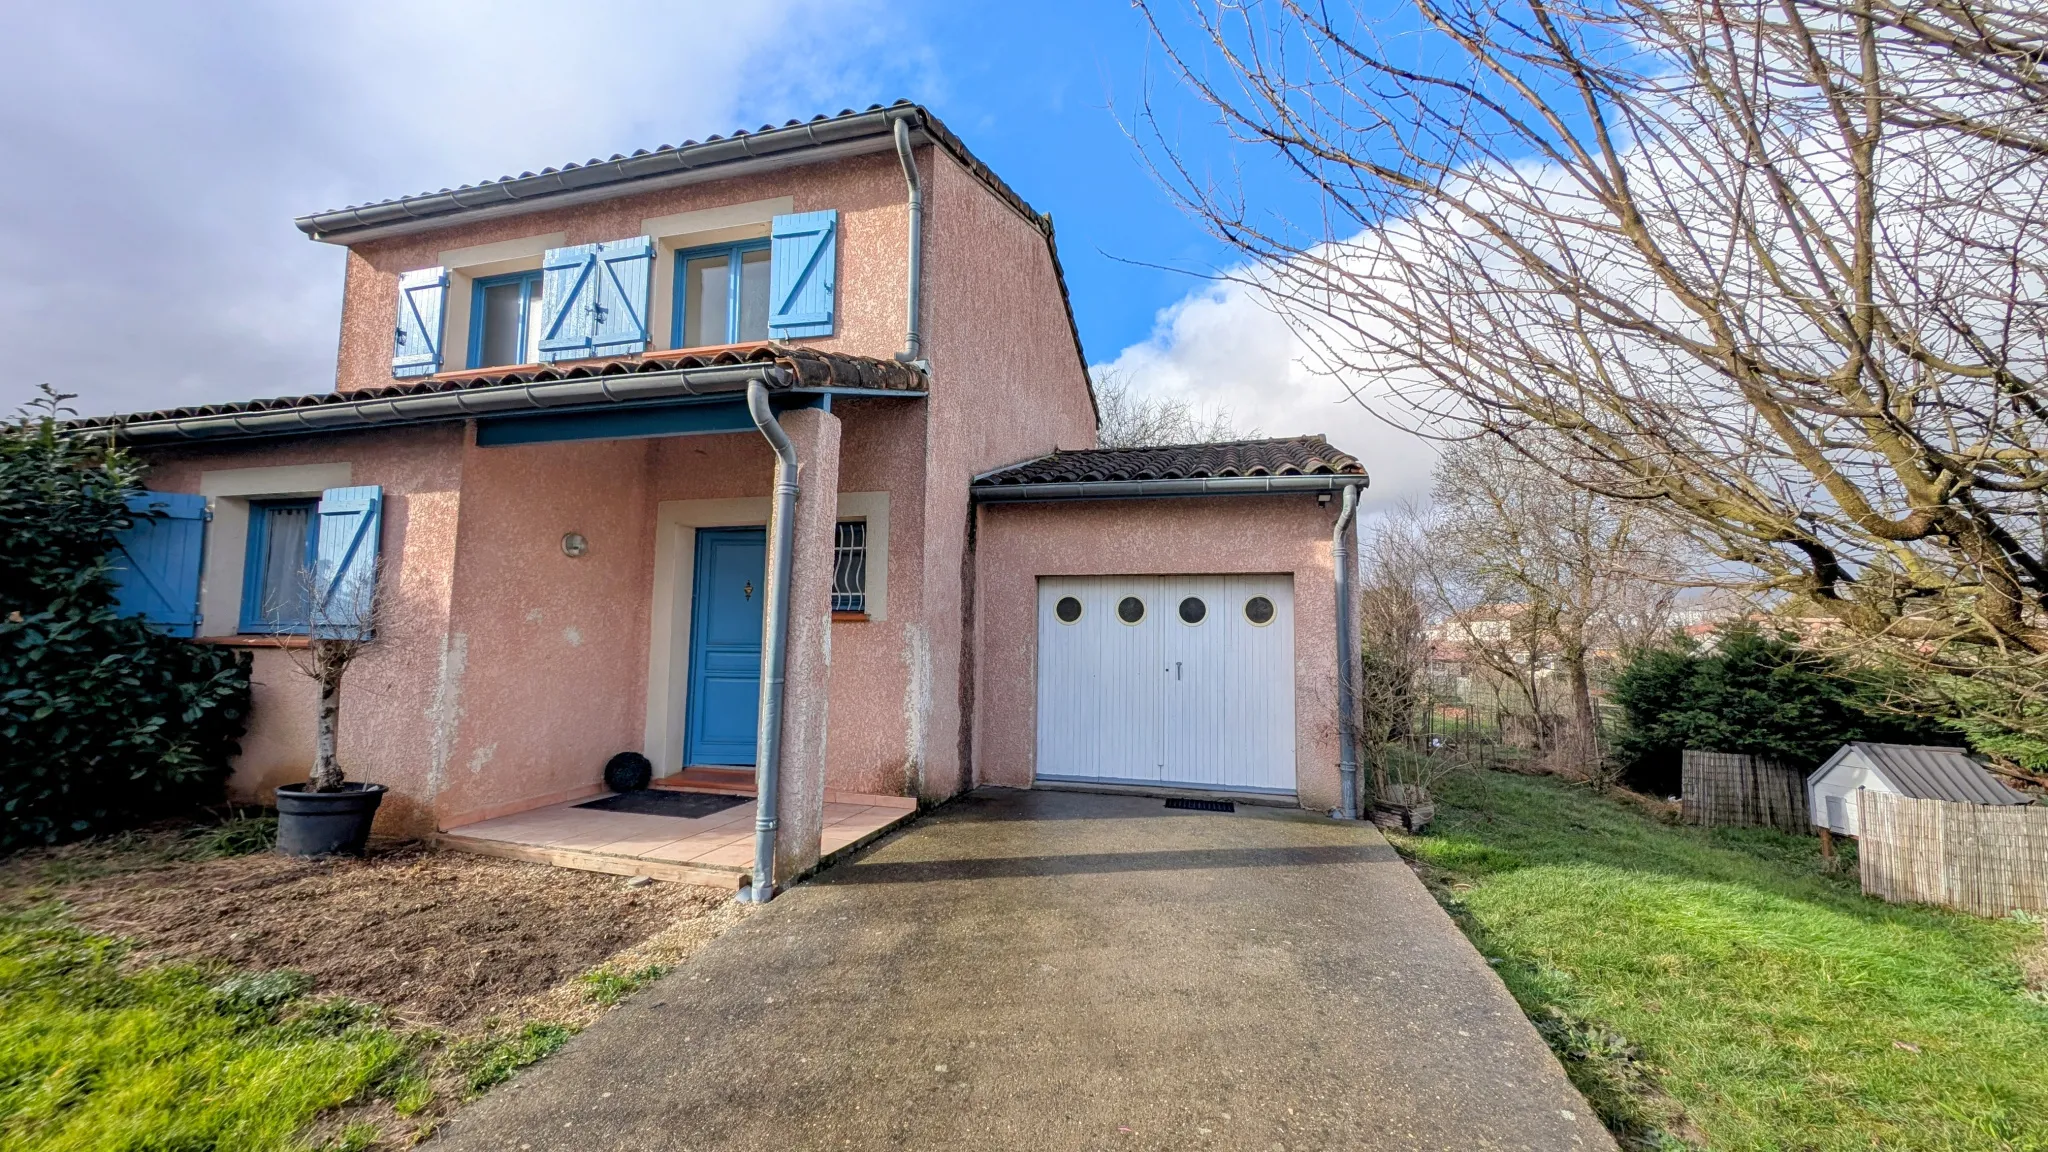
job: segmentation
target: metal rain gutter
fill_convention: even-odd
[[[80,429],[81,435],[112,435],[123,443],[137,444],[359,430],[395,425],[467,419],[472,417],[737,392],[757,381],[786,387],[792,377],[784,368],[756,363],[680,369],[661,372],[604,375],[423,393],[299,407],[210,414]]]
[[[896,119],[893,129],[895,147],[908,187],[908,274],[906,347],[893,358],[901,363],[915,365],[923,360],[920,321],[923,203],[921,180],[912,151],[909,128],[905,119]]]
[[[1349,474],[1071,482],[1014,484],[976,484],[969,489],[976,503],[992,503],[1229,495],[1261,495],[1323,493],[1369,486],[1367,475]]]
[[[757,381],[747,384],[747,404],[757,427],[775,451],[774,492],[768,529],[768,547],[757,730],[755,861],[749,889],[743,894],[744,901],[760,904],[773,899],[780,769],[781,732],[786,674],[786,651],[799,464],[796,449],[770,409],[767,389]]]
[[[1337,655],[1340,800],[1339,817],[1354,821],[1359,816],[1359,803],[1355,689],[1353,675],[1359,659],[1355,641],[1352,585],[1354,561],[1347,536],[1354,522],[1359,490],[1357,486],[1347,486],[1342,493],[1340,513],[1333,528],[1332,555],[1335,582]]]

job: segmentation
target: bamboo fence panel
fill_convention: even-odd
[[[1686,823],[1702,826],[1769,826],[1796,833],[1810,831],[1805,775],[1768,758],[1748,755],[1685,750],[1682,755],[1682,813]]]
[[[1858,793],[1859,815],[1858,855],[1862,890],[1889,902],[1942,905],[1986,916],[2001,916],[2015,910],[2048,911],[2048,810],[2039,805],[2014,806],[1986,805],[1919,799],[1863,790]]]

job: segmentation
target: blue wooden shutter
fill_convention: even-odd
[[[543,320],[538,348],[541,362],[549,362],[590,357],[592,309],[596,293],[596,258],[600,245],[588,244],[547,250],[543,259]]]
[[[597,245],[598,309],[592,321],[592,356],[630,355],[645,351],[648,343],[648,314],[654,252],[653,238],[644,236]]]
[[[651,237],[642,237],[549,250],[544,254],[544,317],[539,345],[541,361],[550,362],[644,352],[649,337],[647,320],[654,246]]]
[[[111,564],[117,610],[125,615],[141,615],[149,624],[172,636],[192,637],[199,620],[199,597],[206,504],[204,496],[161,492],[141,492],[127,497],[128,510],[136,516],[132,527],[117,534]]]
[[[316,637],[369,640],[373,629],[381,518],[381,487],[372,485],[329,489],[323,492],[318,508],[317,540],[312,628]]]
[[[832,335],[834,328],[836,288],[836,210],[774,216],[771,228],[771,252],[769,337],[775,339]]]
[[[442,365],[443,319],[448,276],[445,268],[436,267],[404,273],[401,277],[392,366],[393,375],[399,377],[425,376],[437,372]]]

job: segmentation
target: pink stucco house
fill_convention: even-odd
[[[827,805],[837,796],[935,802],[978,784],[1235,790],[1318,809],[1339,804],[1338,569],[1362,467],[1318,437],[1177,448],[1096,450],[1097,415],[1047,216],[1039,215],[924,108],[900,103],[308,216],[300,230],[348,251],[335,388],[320,394],[93,419],[151,462],[150,486],[206,512],[175,523],[142,611],[195,641],[255,649],[256,711],[231,787],[252,800],[307,774],[315,706],[278,647],[305,642],[304,569],[319,570],[341,519],[360,549],[343,563],[377,585],[385,615],[345,691],[341,752],[349,776],[390,786],[379,829],[402,834],[445,832],[591,796],[615,753],[643,752],[660,783],[744,788],[752,773],[779,787],[763,833],[782,881],[816,865]]]

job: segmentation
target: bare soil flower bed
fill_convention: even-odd
[[[268,853],[199,860],[167,859],[162,838],[143,836],[117,846],[96,845],[27,854],[0,866],[0,893],[59,897],[70,907],[74,921],[92,931],[137,942],[145,959],[220,960],[244,970],[293,969],[312,977],[316,993],[344,995],[381,1006],[403,1020],[454,1030],[509,1011],[650,937],[730,905],[729,891],[663,883],[631,888],[622,878],[432,849],[416,843],[382,847],[365,859],[301,860]]]
[[[136,1108],[154,1108],[149,1124],[174,1126],[200,1143],[233,1133],[244,1148],[411,1148],[464,1103],[554,1051],[593,1019],[691,956],[746,914],[727,890],[627,880],[403,844],[374,846],[369,859],[300,860],[266,851],[275,822],[235,815],[218,824],[171,826],[0,858],[0,1047],[12,1062],[0,1082],[0,1145],[30,1149],[108,1146],[137,1121]],[[167,1095],[146,1088],[154,1080],[219,1080],[223,1092]],[[274,1073],[295,1092],[247,1089]]]

